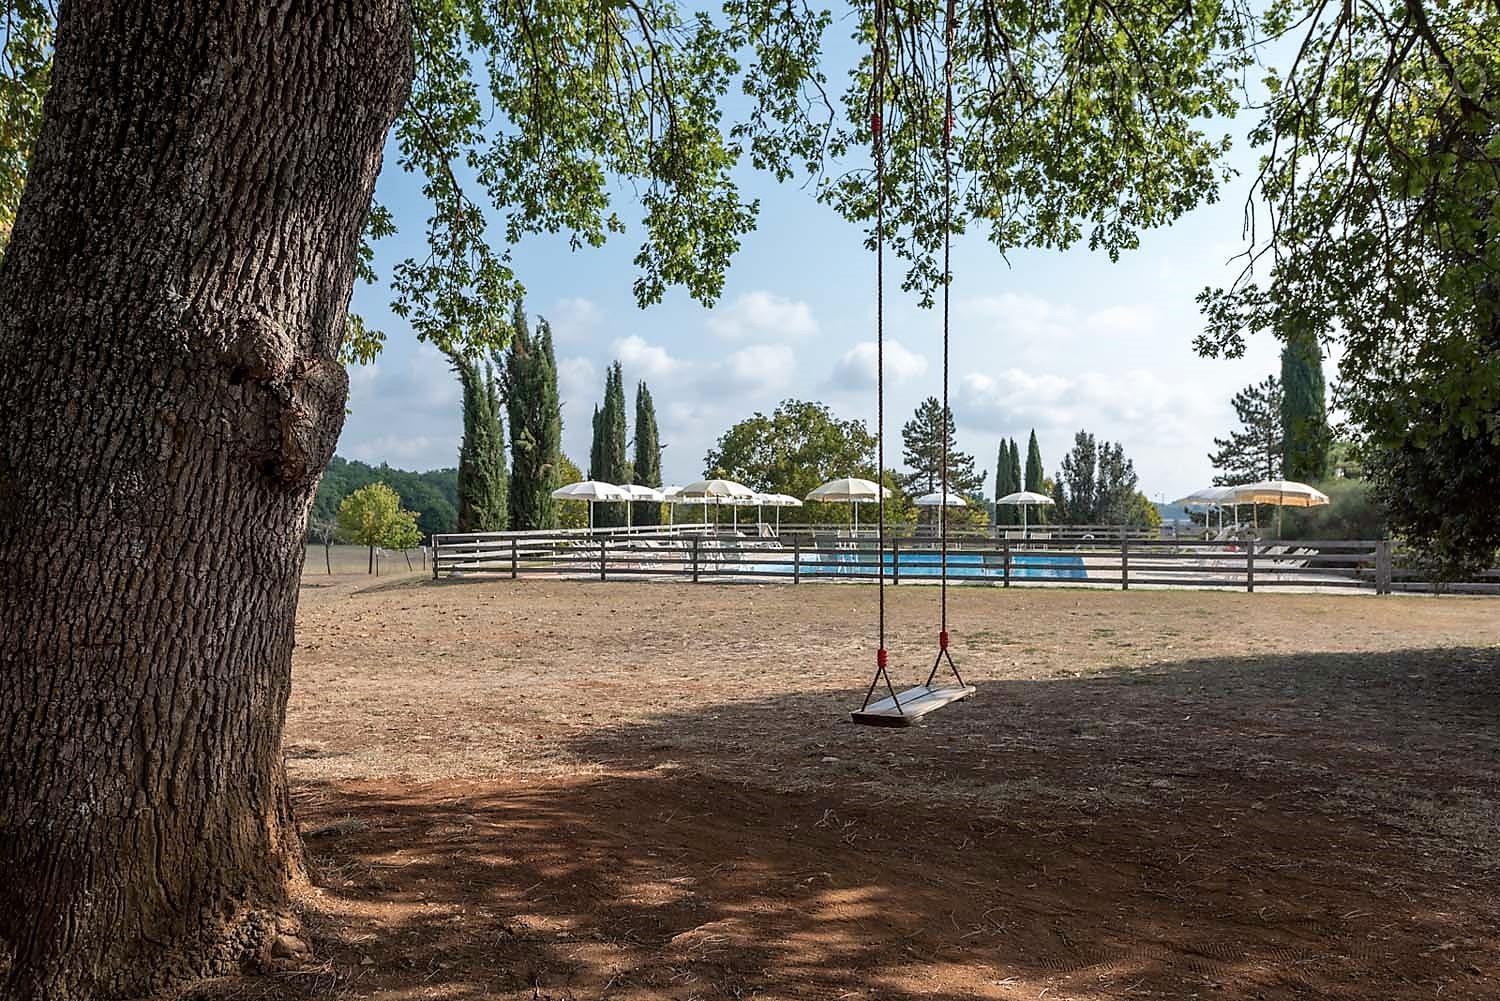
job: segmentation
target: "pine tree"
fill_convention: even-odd
[[[1099,520],[1099,508],[1096,475],[1098,450],[1094,435],[1080,429],[1076,434],[1074,448],[1063,458],[1060,472],[1056,479],[1058,488],[1065,498],[1065,507],[1069,522],[1076,524],[1097,524]]]
[[[1226,438],[1214,438],[1216,451],[1209,455],[1210,463],[1221,472],[1214,479],[1214,485],[1234,485],[1282,477],[1283,467],[1282,401],[1283,396],[1281,383],[1274,374],[1261,382],[1247,387],[1236,394],[1232,402],[1241,426]]]
[[[551,347],[551,331],[544,318],[535,339],[530,332],[523,303],[516,304],[512,335],[503,370],[504,397],[510,428],[512,463],[508,499],[510,527],[514,530],[547,529],[557,527],[557,508],[551,492],[559,486],[557,468],[560,453],[561,419],[556,370]]]
[[[634,464],[632,472],[634,484],[661,488],[660,456],[661,450],[653,399],[646,384],[643,380],[638,385],[636,403]],[[651,502],[639,502],[633,505],[632,523],[638,525],[659,525],[661,521],[661,504]]]
[[[936,492],[941,488],[944,441],[944,410],[938,398],[928,397],[917,408],[912,419],[902,426],[903,460],[909,471],[898,478],[899,485],[908,494],[924,494]],[[963,494],[982,492],[986,475],[982,470],[976,473],[974,457],[957,449],[956,442],[956,428],[950,408],[947,415],[948,490]]]
[[[503,427],[499,415],[499,388],[491,367],[486,364],[482,370],[474,357],[454,356],[453,364],[462,384],[463,435],[458,465],[458,491],[459,497],[457,530],[461,532],[501,531],[507,527],[507,490]]]
[[[629,483],[627,451],[627,434],[622,367],[616,360],[606,374],[605,394],[602,407],[596,409],[594,420],[594,439],[591,451],[590,479],[616,484]],[[626,520],[625,505],[620,503],[607,503],[596,506],[595,524],[602,527],[625,525]]]
[[[1094,435],[1082,430],[1076,433],[1074,447],[1064,458],[1053,489],[1056,506],[1054,516],[1058,522],[1080,525],[1114,525],[1142,523],[1155,509],[1137,492],[1138,478],[1131,460],[1124,455],[1122,444],[1096,440]]]
[[[1037,437],[1034,428],[1030,433],[1023,485],[1024,489],[1030,492],[1042,494],[1046,493],[1045,484],[1045,474]],[[1039,524],[1048,521],[1046,506],[1039,506],[1034,515],[1034,521]]]
[[[1323,479],[1327,472],[1331,439],[1327,416],[1321,345],[1316,330],[1288,334],[1281,355],[1281,381],[1283,392],[1280,417],[1284,452],[1284,475],[1293,480],[1314,481]]]

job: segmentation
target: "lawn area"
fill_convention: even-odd
[[[289,770],[317,884],[301,901],[317,957],[303,971],[208,986],[204,996],[565,999],[720,999],[1481,998],[1500,993],[1500,599],[955,588],[951,616],[956,659],[979,694],[906,731],[858,728],[847,722],[873,667],[875,588],[855,585],[745,586],[310,576],[304,589],[287,737]],[[936,588],[905,586],[891,591],[892,663],[898,680],[921,680],[935,653]]]

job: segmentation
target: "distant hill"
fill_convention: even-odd
[[[398,493],[403,507],[418,513],[418,528],[426,535],[454,531],[457,525],[457,468],[418,472],[396,469],[384,464],[375,466],[334,456],[321,481],[314,501],[313,516],[315,520],[333,520],[344,497],[373,482],[384,482]]]
[[[1175,505],[1157,502],[1153,502],[1161,518],[1163,524],[1169,524],[1176,523],[1185,525],[1191,523],[1190,509],[1181,505]]]

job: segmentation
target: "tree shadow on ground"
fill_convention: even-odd
[[[1490,891],[1500,826],[1500,650],[1474,648],[1183,661],[1103,676],[980,683],[978,696],[905,731],[849,726],[846,712],[863,691],[812,691],[710,706],[666,706],[646,722],[596,726],[569,739],[573,753],[598,767],[563,780],[300,783],[297,801],[321,886],[305,906],[322,965],[282,977],[208,985],[203,996],[315,997],[336,994],[462,998],[855,998],[888,999],[1215,997],[1221,998],[1487,996],[1500,963],[1500,908]]]

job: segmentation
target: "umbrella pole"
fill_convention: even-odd
[[[594,528],[594,518],[593,520],[594,506],[593,501],[589,500],[587,503],[588,509],[588,525],[590,533],[592,533]]]

